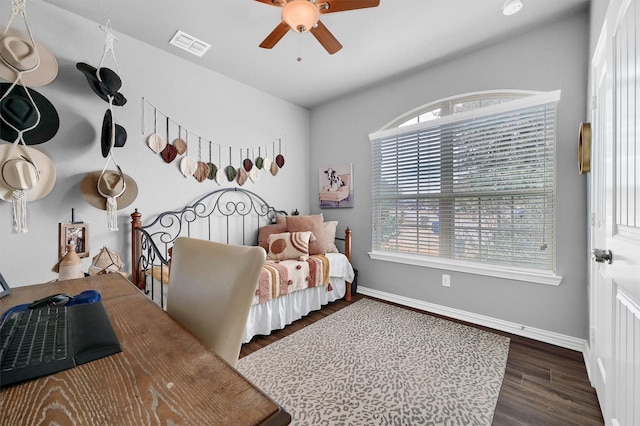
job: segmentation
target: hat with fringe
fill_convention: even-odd
[[[107,170],[103,171],[96,171],[85,175],[81,183],[81,193],[83,197],[88,203],[97,208],[103,210],[107,210],[107,198],[111,197],[117,199],[117,209],[119,210],[128,206],[136,199],[138,192],[137,184],[134,179],[125,174],[115,170]]]
[[[43,198],[51,192],[56,180],[56,169],[51,159],[43,153],[35,149],[20,144],[16,143],[0,145],[0,199],[13,202],[13,233],[27,233],[26,212],[26,201],[35,201]]]
[[[55,184],[56,178],[56,170],[53,161],[45,154],[33,148],[27,147],[16,147],[16,149],[7,159],[6,157],[14,145],[9,144],[2,144],[0,147],[0,199],[7,201],[12,200],[12,193],[17,190],[26,192],[26,201],[36,201],[41,199],[50,193]],[[28,150],[28,156],[21,152],[21,148]]]
[[[136,199],[138,192],[138,188],[136,182],[130,177],[124,174],[118,165],[117,171],[105,169],[88,174],[84,177],[81,183],[81,193],[84,199],[90,204],[99,209],[107,211],[107,225],[110,231],[118,231],[117,218],[117,210],[121,209],[130,205]]]

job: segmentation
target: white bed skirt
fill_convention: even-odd
[[[329,258],[331,291],[325,286],[314,287],[296,291],[281,297],[259,304],[252,305],[249,314],[242,343],[248,343],[255,335],[268,335],[274,330],[278,330],[307,315],[314,310],[319,310],[322,306],[339,299],[343,298],[346,292],[346,281],[353,282],[354,276],[354,270],[344,254],[339,253],[329,253],[325,255]],[[162,306],[160,302],[160,292],[156,291],[151,298],[158,304]],[[164,284],[163,292],[165,307],[167,298],[166,287]]]
[[[273,330],[278,330],[307,315],[312,311],[317,310],[328,303],[342,298],[345,294],[346,285],[344,279],[337,277],[330,277],[332,291],[328,291],[328,286],[315,287],[297,291],[281,297],[256,305],[252,305],[247,322],[243,339],[243,343],[248,343],[255,335],[268,335]]]
[[[248,343],[255,335],[268,335],[274,330],[278,330],[307,315],[312,311],[321,309],[322,306],[344,297],[346,286],[345,279],[338,277],[330,277],[332,291],[328,291],[328,286],[313,287],[291,293],[285,296],[270,300],[261,304],[252,305],[249,314],[243,338],[243,343]],[[165,287],[164,300],[166,304],[166,285]],[[160,299],[154,301],[160,305]]]

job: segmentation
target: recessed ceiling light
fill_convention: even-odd
[[[189,52],[201,58],[205,52],[211,47],[211,45],[186,33],[182,31],[178,30],[174,35],[170,41],[170,44],[180,48]]]
[[[503,13],[505,16],[509,16],[514,14],[521,10],[523,6],[523,4],[522,0],[507,0],[504,4],[502,9]]]

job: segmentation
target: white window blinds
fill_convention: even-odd
[[[437,257],[511,267],[550,271],[555,270],[555,215],[555,153],[556,107],[560,91],[531,96],[403,127],[385,130],[369,135],[372,142],[372,250]]]

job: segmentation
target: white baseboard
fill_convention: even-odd
[[[441,315],[451,318],[502,331],[573,350],[583,353],[585,360],[588,360],[588,345],[586,340],[560,334],[536,328],[481,315],[406,297],[380,291],[366,287],[358,286],[357,292],[363,295],[373,297],[424,311]]]
[[[588,341],[585,341],[585,345],[583,351],[582,351],[588,378],[589,378],[589,382],[593,385],[593,380],[591,367],[592,365],[592,356],[591,347]]]

